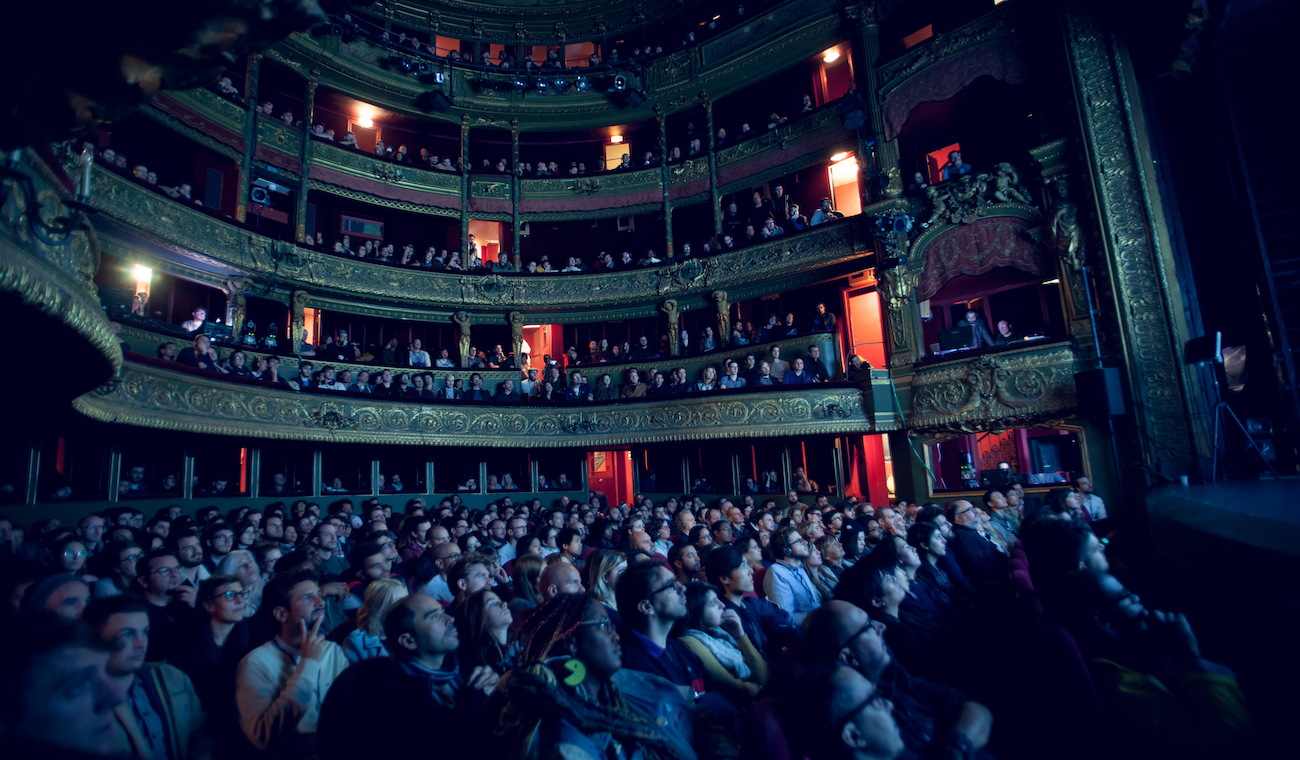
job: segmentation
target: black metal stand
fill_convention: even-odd
[[[1281,479],[1278,474],[1231,407],[1224,401],[1220,400],[1216,403],[1213,445],[1211,482],[1217,482],[1218,476],[1217,464],[1220,446],[1219,444],[1221,428],[1225,428],[1223,421],[1225,413],[1231,418],[1246,439],[1276,480]],[[1223,437],[1225,452],[1227,452],[1227,433],[1225,429]],[[1216,391],[1218,386],[1218,381],[1216,376]]]

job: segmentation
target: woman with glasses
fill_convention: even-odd
[[[746,635],[739,614],[724,605],[718,588],[710,584],[692,583],[686,589],[687,615],[681,620],[686,632],[678,639],[697,656],[719,690],[740,709],[746,709],[769,679],[768,664]]]
[[[96,576],[88,575],[86,566],[90,556],[88,549],[82,541],[74,536],[66,535],[57,539],[49,545],[49,556],[48,563],[55,572],[71,574],[81,578],[89,584],[99,580]]]
[[[820,571],[824,577],[829,580],[829,584],[832,591],[847,568],[844,563],[845,551],[840,541],[835,535],[828,534],[814,541],[814,545],[821,554],[823,561]]]
[[[341,646],[349,661],[353,663],[373,657],[388,656],[388,651],[384,642],[383,622],[392,606],[409,594],[401,580],[387,578],[372,581],[366,588],[362,606],[357,610],[356,621],[356,628],[349,633]]]
[[[196,598],[195,614],[182,635],[178,636],[169,661],[188,675],[193,683],[203,708],[207,712],[210,730],[221,740],[239,733],[235,705],[236,670],[240,661],[250,650],[250,636],[246,620],[248,592],[237,577],[217,573],[200,584]]]
[[[249,617],[253,616],[261,606],[262,594],[264,586],[260,568],[252,552],[244,549],[235,549],[228,554],[217,564],[215,575],[225,575],[232,576],[239,580],[245,593],[244,613]]]
[[[110,543],[94,560],[99,579],[91,585],[92,598],[96,599],[123,594],[129,591],[136,577],[136,563],[144,552],[139,545],[132,541]]]

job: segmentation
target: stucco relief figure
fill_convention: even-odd
[[[1019,188],[1019,180],[1015,169],[1011,164],[1004,162],[996,165],[995,187],[992,198],[1004,203],[1015,202],[1032,205],[1031,198]]]
[[[1059,257],[1065,260],[1074,271],[1080,271],[1084,264],[1082,242],[1082,233],[1079,227],[1077,208],[1068,198],[1068,186],[1066,180],[1060,179],[1054,183],[1056,198],[1050,225],[1052,246]]]
[[[520,312],[515,311],[509,313],[508,318],[511,330],[511,349],[512,353],[515,358],[515,366],[523,366],[523,346],[524,342],[523,335],[523,326],[525,322],[525,316]]]
[[[470,358],[469,353],[471,344],[470,337],[470,315],[466,312],[460,311],[453,314],[453,320],[457,325],[459,329],[458,343],[460,359],[462,367],[468,367],[470,363]]]
[[[719,346],[725,345],[729,342],[730,330],[729,297],[726,291],[714,291],[712,295],[716,305],[716,339]]]
[[[290,335],[294,353],[302,349],[305,331],[305,308],[310,299],[309,293],[303,291],[294,291],[291,300],[291,314]]]
[[[660,306],[660,310],[664,312],[668,318],[668,328],[667,333],[669,337],[670,348],[671,354],[675,356],[680,355],[680,341],[679,336],[680,326],[680,315],[677,301],[673,299],[668,299]]]

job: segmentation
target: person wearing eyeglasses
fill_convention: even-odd
[[[196,613],[185,627],[169,661],[188,675],[209,718],[209,726],[221,749],[238,729],[234,708],[235,681],[238,664],[250,649],[250,635],[247,619],[250,615],[247,603],[249,591],[239,579],[231,575],[216,575],[204,580],[197,593]]]
[[[987,589],[1004,585],[1008,577],[1008,564],[1006,556],[1000,553],[991,539],[981,530],[983,521],[981,513],[969,500],[955,500],[946,506],[946,519],[952,524],[953,534],[947,547],[954,555],[964,574],[975,586]]]
[[[814,672],[837,661],[842,662],[874,685],[878,694],[890,701],[906,751],[920,757],[988,757],[980,751],[988,744],[994,716],[984,705],[970,700],[958,689],[918,678],[893,657],[884,639],[885,623],[871,620],[866,611],[847,601],[836,599],[828,602],[810,616],[804,631],[803,648],[807,666]],[[850,707],[860,702],[837,702],[838,707]]]
[[[136,590],[146,600],[151,632],[146,660],[150,662],[158,662],[168,658],[177,639],[179,626],[192,615],[196,597],[196,588],[181,585],[181,566],[175,554],[167,549],[158,549],[147,553],[137,560]]]
[[[791,614],[796,626],[801,625],[808,614],[819,606],[821,597],[805,567],[805,561],[811,556],[813,547],[794,527],[787,527],[779,530],[771,539],[769,549],[775,561],[764,577],[765,596],[771,602]]]
[[[618,611],[627,633],[622,640],[624,666],[629,669],[649,673],[671,682],[688,703],[697,701],[713,688],[712,680],[698,657],[679,641],[668,639],[675,623],[687,615],[685,588],[667,568],[656,562],[643,562],[630,565],[620,578],[615,590]],[[725,699],[714,700],[725,706]]]
[[[184,760],[208,753],[204,729],[207,718],[191,679],[175,666],[164,663],[147,663],[146,658],[151,632],[146,605],[134,596],[117,596],[99,600],[89,606],[83,619],[102,643],[113,648],[105,669],[109,678],[117,682],[127,696],[127,701],[114,710],[111,754],[153,758],[157,760]]]
[[[119,595],[129,591],[137,575],[136,564],[144,552],[139,545],[132,541],[120,541],[111,543],[94,558],[99,579],[91,586],[93,600],[111,596]]]

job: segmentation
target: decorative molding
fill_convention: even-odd
[[[1074,374],[1077,369],[1077,356],[1068,342],[981,356],[971,360],[916,367],[911,383],[912,408],[908,418],[908,431],[932,433],[1000,432],[1014,427],[1034,425],[1070,414],[1076,405]]]
[[[938,35],[926,43],[878,67],[877,79],[881,83],[879,94],[883,96],[895,89],[905,81],[927,67],[941,61],[959,51],[997,39],[1013,36],[1016,31],[1012,24],[1009,6],[1001,6],[961,27]]]
[[[177,254],[229,273],[282,282],[288,287],[346,295],[352,300],[377,299],[397,306],[408,305],[533,310],[581,306],[596,308],[666,297],[698,296],[716,289],[743,290],[745,285],[866,258],[871,252],[858,238],[856,218],[826,225],[810,231],[694,262],[701,270],[700,277],[683,277],[679,269],[659,267],[604,274],[494,277],[448,274],[374,263],[274,241],[153,193],[114,173],[95,166],[91,191],[104,219],[136,235],[154,240]]]
[[[413,404],[341,395],[337,398],[255,385],[238,384],[154,367],[127,363],[118,383],[105,385],[74,400],[76,410],[98,421],[185,432],[271,439],[377,444],[502,447],[584,447],[693,440],[742,439],[829,434],[866,434],[898,429],[892,414],[876,411],[874,424],[863,404],[863,393],[857,388],[811,386],[799,392],[744,393],[674,397],[671,403],[639,402],[604,405],[554,406],[518,406]]]
[[[0,196],[0,291],[15,296],[26,306],[58,321],[89,343],[92,349],[104,358],[104,369],[116,373],[122,365],[122,352],[99,303],[93,278],[99,267],[101,255],[98,238],[88,219],[83,229],[76,231],[67,245],[48,246],[30,232],[27,215],[32,212],[23,193],[14,184],[6,184],[7,194]],[[55,173],[60,169],[48,167],[31,149],[23,151],[19,169],[29,175],[46,217],[53,218],[72,214],[62,203],[71,195]],[[10,325],[17,333],[21,333],[22,325]]]
[[[1181,313],[1181,299],[1174,274],[1165,271],[1162,254],[1150,230],[1155,223],[1148,201],[1130,119],[1141,121],[1140,106],[1124,89],[1124,58],[1093,8],[1073,2],[1064,9],[1065,34],[1093,186],[1103,232],[1100,237],[1106,255],[1107,289],[1113,291],[1114,308],[1106,321],[1115,320],[1118,340],[1109,350],[1123,362],[1135,396],[1142,398],[1134,410],[1148,458],[1161,461],[1189,461],[1195,454],[1184,385],[1187,381],[1179,354]]]

